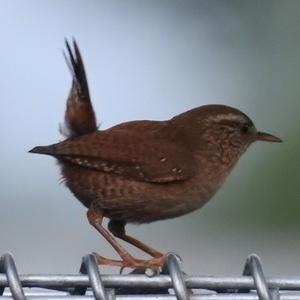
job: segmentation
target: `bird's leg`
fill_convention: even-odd
[[[144,269],[149,268],[156,269],[163,266],[165,260],[165,256],[163,256],[149,260],[143,260],[137,259],[130,254],[126,249],[122,247],[110,233],[102,225],[103,218],[103,214],[100,208],[96,205],[92,204],[89,208],[87,214],[88,219],[91,225],[107,240],[116,251],[122,259],[121,261],[109,259],[102,257],[98,255],[97,258],[97,263],[102,264],[115,266],[135,268],[140,269]]]
[[[126,224],[125,222],[119,221],[111,220],[108,224],[108,228],[110,231],[114,236],[119,238],[134,246],[150,255],[155,258],[163,257],[164,255],[160,252],[151,247],[136,239],[126,234],[125,228]]]

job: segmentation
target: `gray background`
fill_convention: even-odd
[[[247,113],[260,129],[276,134],[285,140],[283,144],[257,143],[248,151],[216,197],[202,210],[180,218],[141,226],[129,226],[129,232],[164,251],[172,250],[183,256],[185,272],[201,274],[239,274],[246,256],[254,251],[262,257],[267,273],[271,275],[300,274],[300,212],[299,162],[300,62],[300,1],[242,1],[175,1],[16,1],[0,0],[0,71],[1,131],[0,168],[1,172],[0,253],[7,251],[13,252],[21,272],[77,272],[82,254],[95,251],[110,257],[115,255],[107,244],[87,222],[84,208],[59,181],[60,175],[53,158],[27,154],[33,146],[53,143],[62,139],[58,131],[58,124],[62,119],[71,79],[61,53],[64,46],[64,37],[76,37],[84,57],[93,101],[103,129],[120,122],[136,119],[165,119],[193,107],[209,103],[221,103],[237,107]],[[106,272],[119,272],[115,269],[104,268]]]

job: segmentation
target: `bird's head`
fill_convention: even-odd
[[[220,105],[208,105],[202,107],[203,111],[206,111],[205,116],[202,120],[204,122],[199,121],[204,125],[205,123],[207,127],[211,128],[210,132],[215,131],[214,135],[225,138],[232,141],[239,141],[244,144],[250,144],[255,141],[278,142],[282,142],[282,140],[275,136],[268,133],[262,132],[257,130],[254,124],[250,118],[245,114],[239,110],[228,106]]]
[[[256,141],[277,142],[281,142],[281,139],[273,135],[264,132],[258,131],[250,118],[245,114],[237,109],[223,105],[206,105],[191,110],[173,118],[172,121],[183,127],[188,136],[190,136],[190,140],[194,139],[194,140],[201,148],[205,148],[209,146],[216,146],[227,152],[234,154],[240,154],[244,152],[250,144]]]

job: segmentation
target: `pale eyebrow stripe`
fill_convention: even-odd
[[[219,122],[223,120],[234,121],[242,122],[245,121],[245,117],[244,119],[243,116],[230,113],[225,113],[227,114],[221,114],[213,116],[208,117],[207,119],[217,122]]]

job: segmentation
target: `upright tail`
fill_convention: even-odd
[[[65,124],[60,130],[62,134],[68,138],[83,135],[97,130],[97,124],[95,115],[90,98],[88,85],[83,61],[76,41],[74,38],[72,42],[73,46],[73,50],[67,40],[65,40],[67,55],[64,51],[63,53],[67,64],[71,72],[73,78],[72,85],[67,101],[65,115]]]

